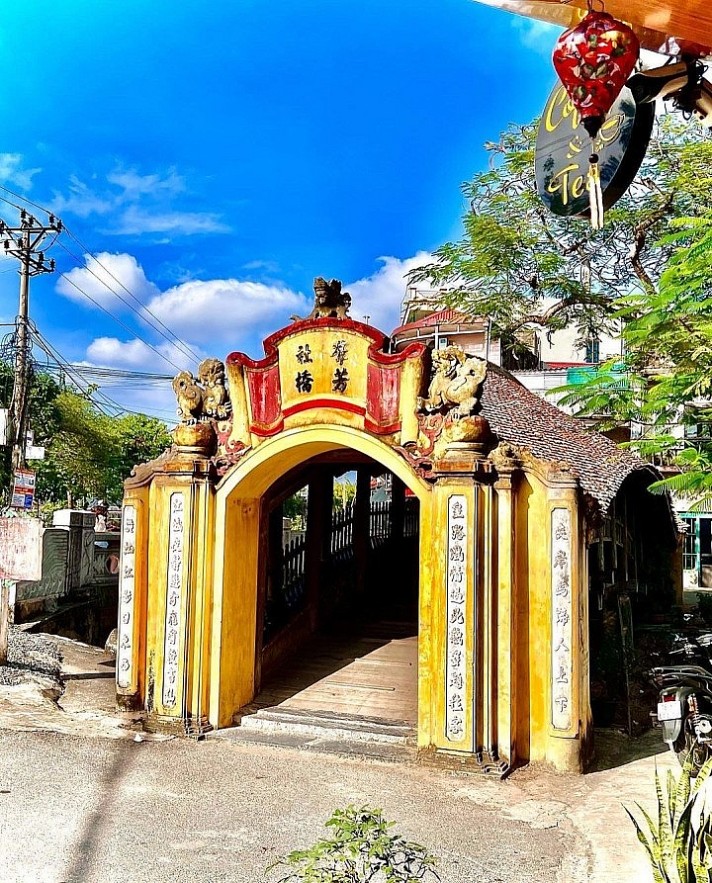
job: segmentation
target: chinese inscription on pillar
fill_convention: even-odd
[[[179,665],[178,665],[180,646],[179,627],[184,563],[183,559],[184,541],[184,495],[180,493],[172,493],[170,499],[170,517],[168,557],[164,655],[162,704],[166,709],[175,706],[177,699],[176,694]]]
[[[119,611],[116,669],[117,675],[117,683],[120,688],[128,688],[131,684],[134,621],[136,520],[136,508],[131,505],[126,505],[123,510],[120,561]]]
[[[551,547],[552,611],[552,722],[555,729],[568,730],[572,727],[572,686],[573,676],[572,653],[573,628],[572,617],[571,542],[571,518],[569,509],[557,508],[552,511],[552,543]]]
[[[451,495],[448,501],[447,581],[447,651],[446,674],[446,736],[449,741],[458,742],[465,737],[465,693],[466,643],[465,612],[468,553],[467,498],[463,495]]]

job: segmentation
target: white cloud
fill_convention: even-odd
[[[351,318],[363,321],[365,316],[369,317],[368,322],[388,333],[400,324],[400,310],[406,287],[406,273],[431,261],[431,255],[426,252],[420,252],[405,260],[390,256],[378,258],[382,265],[375,273],[370,276],[345,285],[344,289],[351,294],[352,299]]]
[[[186,282],[168,290],[151,301],[149,305],[150,311],[168,325],[181,337],[219,350],[220,346],[234,347],[245,344],[256,332],[267,333],[288,323],[291,315],[306,315],[310,309],[310,303],[305,296],[286,287],[232,279]]]
[[[521,17],[515,15],[512,19],[512,28],[519,33],[520,42],[527,48],[547,57],[551,56],[556,41],[563,29],[559,26],[541,21]]]
[[[117,235],[130,235],[148,233],[177,233],[183,235],[190,235],[198,233],[209,233],[228,232],[230,228],[220,220],[220,216],[216,213],[204,212],[191,212],[171,211],[157,212],[132,205],[119,213],[115,221],[107,232]]]
[[[57,291],[74,301],[86,304],[87,300],[83,292],[113,312],[125,308],[120,302],[122,298],[134,308],[139,307],[126,290],[143,304],[159,294],[159,289],[147,279],[143,270],[134,257],[128,254],[114,254],[103,252],[94,257],[85,254],[86,267],[72,269],[57,280]]]
[[[118,168],[101,178],[94,176],[90,185],[76,176],[71,176],[66,193],[54,191],[51,207],[56,214],[73,214],[81,218],[96,217],[107,217],[107,226],[102,232],[113,235],[170,234],[186,235],[227,232],[229,228],[215,212],[182,211],[174,206],[175,200],[187,190],[185,180],[172,168],[165,174],[158,173],[143,175],[136,170]]]
[[[31,190],[32,184],[32,178],[40,172],[42,168],[22,169],[23,158],[22,154],[16,153],[0,153],[0,181],[14,185],[19,189],[23,191]]]
[[[114,200],[99,195],[76,176],[72,175],[69,182],[69,193],[65,195],[55,191],[49,207],[57,214],[69,213],[84,218],[94,215],[104,215],[110,212],[114,206]]]
[[[182,283],[161,292],[145,276],[141,267],[130,254],[110,255],[106,253],[98,256],[101,262],[138,294],[152,314],[185,341],[198,358],[191,360],[165,341],[155,344],[156,352],[138,338],[123,341],[115,337],[103,336],[94,340],[87,349],[86,358],[94,365],[146,372],[173,373],[174,368],[161,357],[160,353],[177,367],[195,371],[198,361],[208,355],[224,358],[232,350],[244,350],[256,357],[261,355],[260,343],[264,337],[289,323],[291,315],[307,316],[313,306],[313,297],[280,285],[234,279],[195,280]],[[426,251],[409,258],[383,257],[379,259],[381,266],[371,275],[343,286],[352,296],[352,318],[362,321],[367,314],[369,323],[388,333],[399,324],[400,306],[405,292],[407,272],[430,261],[431,257]],[[107,394],[132,409],[146,409],[149,413],[164,412],[173,406],[170,385],[167,380],[163,385],[147,386],[138,395],[113,385],[106,388]],[[85,271],[76,270],[80,275],[82,287],[90,285]],[[155,339],[154,332],[146,328],[143,336],[149,341]],[[93,293],[99,293],[99,283],[93,279]]]
[[[120,368],[152,373],[165,373],[171,371],[171,365],[166,362],[154,350],[141,340],[135,339],[128,341],[121,341],[114,337],[101,337],[94,340],[87,349],[87,358],[92,366]],[[167,357],[174,362],[172,347]],[[160,352],[161,348],[155,347]]]
[[[159,174],[141,175],[135,169],[119,170],[109,173],[106,177],[108,182],[122,189],[124,202],[148,194],[153,195],[161,191],[171,194],[183,193],[186,189],[184,179],[173,168],[163,179]]]

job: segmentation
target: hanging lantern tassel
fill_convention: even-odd
[[[603,198],[598,160],[598,154],[592,153],[589,158],[589,166],[587,180],[590,204],[590,215],[591,225],[594,230],[599,230],[603,228],[604,222],[604,213]]]

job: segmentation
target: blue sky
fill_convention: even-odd
[[[76,238],[64,235],[51,253],[63,273],[32,280],[32,319],[68,361],[168,373],[191,362],[151,327],[158,319],[199,355],[223,356],[237,348],[259,356],[261,337],[309,309],[313,276],[340,277],[354,296],[353,317],[368,315],[387,332],[397,323],[404,273],[444,240],[457,234],[463,205],[458,185],[486,164],[483,142],[495,139],[508,122],[526,122],[539,112],[555,80],[549,57],[556,31],[467,0],[237,0],[211,3],[83,0],[60,4],[35,0],[6,6],[0,38],[4,72],[0,105],[0,183],[57,212]],[[105,386],[104,391],[122,405],[168,416],[173,407],[170,388]],[[10,263],[0,262],[0,319],[10,322],[16,310],[17,279]],[[132,306],[150,309],[141,318],[95,277],[105,278]],[[72,282],[120,319],[120,325],[83,297]],[[0,217],[11,223],[18,217],[12,206],[0,202]],[[89,260],[90,272],[81,268],[85,251],[99,255],[101,266]]]

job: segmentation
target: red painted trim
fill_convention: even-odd
[[[365,407],[348,400],[320,397],[298,402],[284,409],[283,413],[285,418],[293,414],[320,407],[347,411],[361,415],[365,415],[366,411]]]
[[[400,431],[402,426],[401,421],[399,420],[393,423],[385,425],[381,425],[374,422],[367,416],[364,423],[364,428],[377,434],[391,434]]]
[[[271,426],[258,425],[253,423],[250,427],[250,431],[254,434],[260,437],[270,437],[275,435],[282,431],[284,427],[284,418],[280,417],[279,421],[275,424]]]

